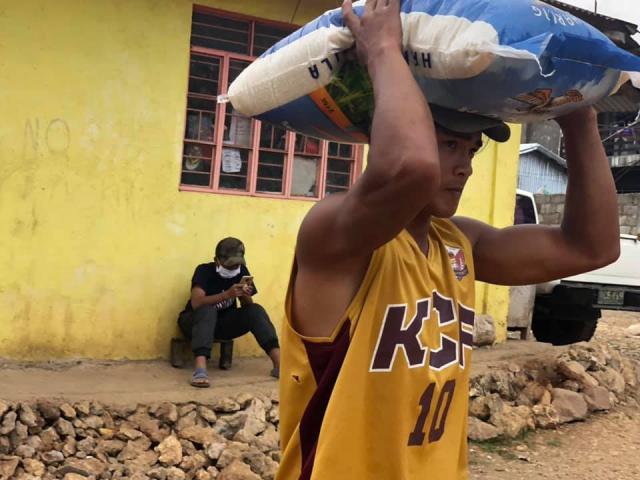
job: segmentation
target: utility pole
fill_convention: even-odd
[[[597,13],[598,5],[598,0],[594,0],[595,3],[594,8],[594,13]]]

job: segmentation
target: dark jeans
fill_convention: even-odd
[[[229,340],[237,338],[251,331],[260,346],[267,354],[274,348],[279,348],[279,343],[275,329],[263,307],[254,303],[236,309],[230,308],[219,312],[214,306],[204,305],[193,311],[183,311],[180,315],[178,321],[179,327],[186,338],[190,339],[194,356],[203,356],[210,358],[212,346],[214,339]]]

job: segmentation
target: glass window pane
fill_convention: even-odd
[[[286,149],[286,130],[282,128],[268,124],[263,123],[261,128],[260,143],[260,147],[263,148],[285,151]]]
[[[319,158],[297,156],[294,157],[293,170],[291,189],[291,195],[309,197],[317,197],[317,182],[319,163]]]
[[[248,184],[247,179],[249,158],[250,150],[231,148],[223,148],[220,169],[219,188],[232,189],[246,191]]]
[[[347,188],[339,187],[334,187],[327,185],[325,189],[325,196],[328,196],[332,194],[337,193],[344,192],[348,190]]]
[[[329,157],[334,157],[338,156],[339,148],[339,144],[335,142],[329,142],[328,153]]]
[[[304,154],[309,155],[321,155],[321,141],[315,138],[297,134],[295,137],[295,152]]]
[[[192,96],[188,96],[188,108],[190,109],[210,112],[215,114],[216,109],[216,105],[215,100],[211,99],[201,98]]]
[[[352,162],[350,161],[341,160],[333,159],[328,159],[328,172],[338,172],[350,174],[351,172]]]
[[[353,154],[353,146],[349,144],[341,144],[340,147],[340,151],[339,156],[345,158],[352,158]]]
[[[329,172],[327,175],[327,184],[335,187],[348,188],[349,186],[349,182],[350,176],[347,174],[341,173]]]
[[[212,142],[214,135],[214,115],[207,113],[200,113],[200,122],[199,139],[204,141],[208,141]]]
[[[247,147],[250,147],[252,143],[252,127],[253,125],[251,119],[246,117],[231,113],[227,113],[225,118],[224,137],[224,143],[229,144]]]
[[[189,86],[189,93],[204,95],[214,96],[218,95],[219,91],[220,59],[215,57],[209,57],[197,55],[192,55],[190,63]]]
[[[535,208],[532,200],[528,197],[521,195],[516,195],[516,202],[514,218],[514,225],[527,224],[536,224],[535,212]]]
[[[214,142],[214,123],[215,115],[211,113],[191,110],[187,110],[187,120],[186,125],[185,138],[195,140],[210,142]]]
[[[285,153],[281,153],[265,151],[261,150],[259,153],[256,189],[259,192],[278,193],[282,193],[282,186],[284,174]]]
[[[249,21],[234,20],[217,16],[194,12],[193,17],[191,41],[191,45],[221,50],[236,53],[249,54]]]
[[[211,167],[214,150],[213,146],[209,145],[187,142],[185,144],[183,157],[181,183],[184,185],[205,186],[209,186],[211,175]]]
[[[190,75],[194,77],[211,80],[218,81],[219,77],[220,59],[216,57],[211,57],[200,55],[192,55],[190,61]]]
[[[289,28],[257,23],[255,28],[253,56],[259,56],[280,40],[290,34],[295,28]]]
[[[351,184],[352,176],[352,171],[354,163],[353,160],[336,159],[328,158],[327,169],[325,192],[325,195],[348,190]]]

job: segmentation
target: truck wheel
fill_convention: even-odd
[[[541,309],[535,308],[532,322],[532,331],[537,341],[545,343],[550,343],[557,346],[571,344],[591,340],[596,330],[598,320],[601,312],[597,309],[589,309],[579,316],[579,312],[573,312],[572,318],[562,315],[550,315],[547,309]]]

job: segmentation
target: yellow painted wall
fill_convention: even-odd
[[[175,332],[175,318],[188,297],[190,277],[196,264],[210,260],[218,238],[231,234],[245,240],[249,265],[260,289],[258,301],[266,307],[278,327],[282,319],[282,304],[297,228],[311,202],[178,192],[184,125],[192,2],[184,0],[106,0],[98,2],[33,0],[4,2],[0,19],[0,192],[0,357],[30,360],[73,357],[146,359],[167,356],[169,339]],[[510,158],[495,162],[494,149],[483,154],[476,166],[477,177],[465,198],[465,212],[506,225],[512,216],[517,143],[505,149]],[[296,11],[297,1],[208,0],[207,5],[275,20],[303,23],[336,2],[303,0]],[[506,316],[502,291],[491,288],[479,294],[499,316]],[[239,354],[259,354],[255,341],[248,336],[237,342]],[[496,208],[484,212],[489,203]],[[494,173],[502,177],[494,183]]]
[[[459,214],[472,217],[498,227],[513,226],[519,155],[519,141],[521,134],[521,127],[517,125],[511,125],[512,133],[511,140],[503,145],[492,141],[473,161],[474,173],[469,182],[462,197]],[[500,286],[486,284],[478,282],[476,293],[476,312],[491,315],[495,321],[498,342],[506,340],[507,330],[507,317],[509,305],[509,288]]]

